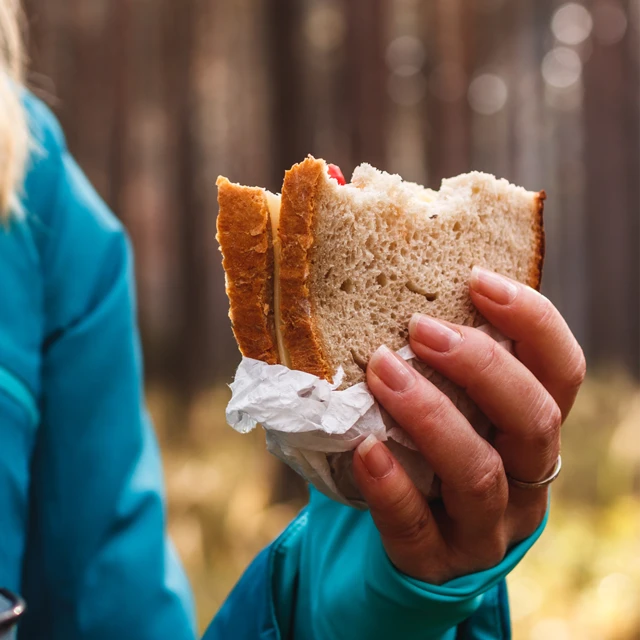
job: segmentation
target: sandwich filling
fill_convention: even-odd
[[[281,306],[280,275],[281,245],[279,235],[279,225],[281,201],[281,196],[277,195],[265,190],[265,193],[268,207],[272,234],[274,275],[273,282],[273,293],[274,321],[276,338],[280,363],[290,368],[290,356],[284,344],[284,339],[281,326]]]

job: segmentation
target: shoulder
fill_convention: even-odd
[[[0,300],[0,369],[14,378],[27,384],[34,397],[39,394],[40,362],[40,346],[43,340],[44,324],[44,278],[40,247],[46,237],[44,220],[47,209],[45,203],[50,200],[60,173],[60,159],[63,153],[64,141],[60,128],[50,111],[39,101],[25,93],[22,98],[35,144],[28,163],[28,174],[21,192],[22,206],[21,215],[15,214],[8,223],[0,227],[0,271],[2,278],[4,295]]]
[[[68,225],[86,218],[85,222],[93,221],[93,226],[106,232],[122,232],[122,226],[95,191],[69,152],[62,129],[56,117],[45,103],[29,92],[24,92],[23,97],[23,104],[26,111],[32,138],[32,147],[28,162],[23,193],[27,215],[48,226]]]
[[[23,215],[14,217],[6,227],[0,227],[0,267],[5,295],[0,300],[0,369],[7,370],[26,382],[36,396],[39,391],[41,346],[95,308],[114,286],[120,283],[128,287],[132,284],[131,257],[127,236],[121,224],[93,188],[69,152],[61,127],[51,111],[42,101],[25,91],[22,98],[32,136],[32,145],[21,195]]]
[[[34,135],[38,142],[43,148],[43,150],[59,154],[66,149],[66,142],[60,124],[48,106],[41,100],[28,91],[22,92],[22,102],[27,115],[32,135]]]
[[[68,150],[65,138],[58,120],[49,108],[32,94],[25,92],[23,102],[28,118],[33,141],[23,192],[23,208],[25,212],[25,221],[32,234],[39,253],[45,288],[45,324],[50,328],[56,329],[70,322],[90,308],[109,286],[115,275],[129,268],[129,242],[123,226],[93,187]]]

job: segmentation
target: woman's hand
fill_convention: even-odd
[[[573,404],[586,370],[584,354],[558,311],[545,297],[528,287],[488,271],[474,267],[470,284],[472,301],[483,316],[514,343],[515,356],[479,330],[437,321],[425,316],[415,316],[410,323],[410,344],[417,357],[464,389],[497,428],[493,444],[481,438],[445,395],[385,346],[372,356],[366,378],[372,393],[408,434],[441,481],[441,501],[428,503],[384,445],[370,438],[363,442],[354,456],[354,474],[391,560],[400,571],[426,582],[441,584],[453,578],[495,566],[502,560],[511,545],[531,535],[542,522],[547,506],[547,488],[523,489],[509,483],[508,477],[525,482],[537,482],[551,475],[560,451],[560,426]]]

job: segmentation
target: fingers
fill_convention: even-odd
[[[437,582],[449,573],[443,560],[446,556],[443,541],[426,499],[417,489],[402,467],[395,459],[386,447],[373,436],[369,436],[359,446],[354,454],[353,467],[355,480],[370,509],[373,520],[380,533],[387,553],[394,564],[402,571],[410,575],[421,576],[428,570],[430,581]]]
[[[571,408],[586,372],[586,364],[582,350],[561,315],[549,300],[531,288],[487,270],[473,267],[470,283],[471,300],[483,316],[506,336],[514,340],[516,355],[540,381],[556,401],[564,419]]]
[[[410,437],[442,482],[443,497],[447,514],[461,530],[472,531],[485,530],[493,526],[506,507],[507,497],[506,480],[499,455],[484,439],[480,437],[448,398],[432,384],[386,347],[382,347],[371,357],[367,373],[367,382],[372,393]]]
[[[482,528],[456,523],[446,516],[438,503],[433,503],[433,509],[386,447],[370,435],[354,452],[353,467],[355,480],[369,506],[373,520],[380,533],[387,554],[396,567],[407,574],[432,584],[441,584],[455,577],[491,567],[501,561],[508,546],[508,530],[502,517],[495,519],[490,527]]]
[[[426,316],[415,315],[410,322],[411,347],[419,358],[464,389],[498,430],[493,444],[501,456],[507,472],[520,480],[532,482],[543,479],[554,465],[559,451],[560,410],[551,396],[527,367],[489,336],[476,329],[445,323]]]

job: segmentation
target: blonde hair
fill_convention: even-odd
[[[0,0],[0,219],[5,219],[11,214],[21,214],[20,197],[28,154],[30,137],[26,113],[22,103],[20,94],[24,76],[24,65],[25,61],[22,38],[20,0]]]

